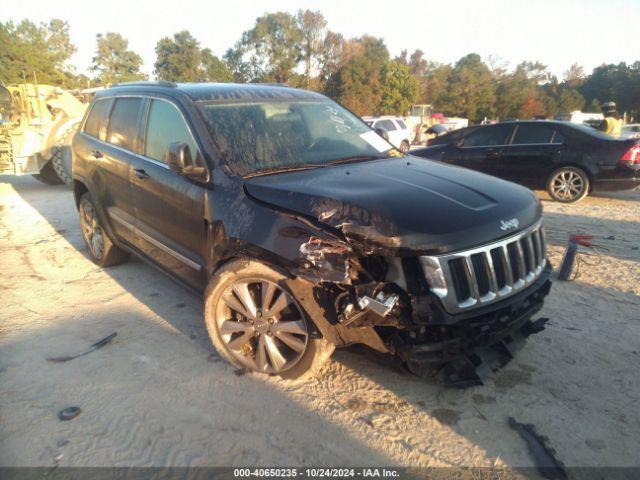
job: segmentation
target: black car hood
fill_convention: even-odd
[[[534,193],[515,184],[465,169],[446,165],[417,157],[408,156],[254,177],[246,180],[245,189],[251,197],[282,210],[304,216],[338,229],[349,239],[356,241],[365,251],[392,254],[422,253],[439,254],[477,246],[509,235],[532,224],[541,217],[541,205]],[[506,231],[504,222],[510,222]]]

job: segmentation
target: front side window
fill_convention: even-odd
[[[516,131],[512,144],[546,144],[551,143],[554,132],[554,128],[544,125],[519,125]]]
[[[112,99],[104,99],[98,100],[93,104],[84,126],[84,132],[92,137],[97,138],[103,141],[106,139],[107,131],[108,116],[112,103]]]
[[[142,100],[141,98],[117,98],[111,114],[107,136],[107,141],[112,144],[134,152],[134,141],[137,135],[138,115],[139,110]]]
[[[388,156],[394,148],[358,118],[334,102],[322,100],[294,101],[263,101],[232,103],[203,103],[202,108],[209,130],[222,158],[234,173],[245,176],[262,172],[301,167],[323,166],[333,161],[355,159],[363,160]]]
[[[184,143],[188,145],[193,159],[197,164],[201,163],[199,150],[181,114],[175,106],[165,101],[159,100],[152,100],[148,116],[145,139],[145,149],[144,154],[149,158],[164,162],[164,156],[170,144],[175,143]]]
[[[505,144],[511,132],[512,127],[509,125],[493,125],[495,126],[481,127],[473,131],[466,136],[463,141],[463,147],[469,147],[496,146]]]
[[[407,127],[403,120],[398,120],[396,121],[400,128],[401,129],[407,129]]]

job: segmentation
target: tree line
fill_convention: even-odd
[[[511,69],[494,58],[483,59],[475,53],[468,54],[452,65],[430,61],[422,50],[406,51],[392,59],[383,39],[367,35],[349,39],[329,29],[327,21],[319,11],[301,10],[295,15],[285,12],[267,13],[257,18],[253,27],[243,33],[236,43],[220,58],[206,48],[187,30],[158,40],[153,73],[156,79],[187,82],[275,82],[322,92],[358,114],[406,114],[412,104],[431,104],[444,115],[467,117],[473,123],[485,119],[526,119],[538,117],[552,117],[559,113],[580,110],[598,112],[601,102],[616,101],[620,111],[637,118],[640,113],[640,62],[601,65],[588,74],[577,64],[572,65],[559,80],[543,63],[526,61]],[[65,88],[82,88],[148,78],[141,70],[144,61],[140,55],[129,49],[128,40],[117,32],[98,33],[89,76],[76,73],[70,59],[77,49],[70,40],[68,23],[58,18],[38,25],[26,19],[16,24],[10,21],[0,24],[0,80],[5,83],[38,82],[59,85]]]

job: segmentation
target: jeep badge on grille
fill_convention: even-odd
[[[519,225],[519,222],[517,218],[515,218],[505,221],[506,220],[501,220],[501,227],[500,225],[501,230],[506,231],[510,229],[517,229]]]

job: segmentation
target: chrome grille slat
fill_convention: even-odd
[[[516,293],[532,283],[541,275],[546,263],[546,243],[540,221],[530,228],[503,240],[480,247],[460,252],[438,256],[421,257],[424,271],[438,271],[442,274],[439,286],[431,285],[431,291],[441,299],[446,310],[451,313],[456,313],[496,302]],[[457,298],[462,295],[469,298]]]

